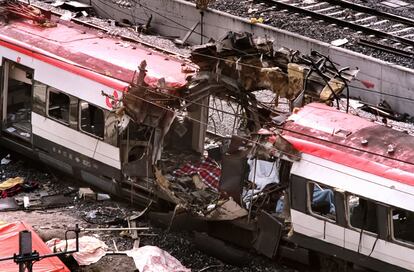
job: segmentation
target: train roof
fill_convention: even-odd
[[[15,19],[0,28],[0,45],[41,60],[69,71],[94,80],[119,90],[124,89],[132,80],[135,71],[143,59],[147,62],[147,75],[144,81],[151,86],[155,86],[161,78],[165,79],[166,87],[173,88],[180,87],[186,84],[186,74],[183,68],[185,61],[173,55],[164,53],[142,45],[138,43],[127,43],[118,38],[110,37],[96,29],[83,26],[73,22],[59,21],[56,27],[44,27],[34,24],[30,20],[22,19]],[[60,19],[56,17],[52,17],[53,22]]]
[[[320,103],[312,103],[305,106],[291,116],[284,127],[283,135],[301,152],[309,154],[379,176],[414,186],[414,137],[403,132],[397,131],[385,126],[354,115],[345,113]]]

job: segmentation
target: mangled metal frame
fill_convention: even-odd
[[[199,72],[189,80],[187,85],[177,90],[173,90],[176,95],[171,95],[162,80],[159,80],[157,88],[148,86],[144,80],[146,73],[146,64],[144,60],[140,65],[138,72],[131,83],[129,90],[124,95],[116,110],[116,114],[120,120],[120,132],[127,128],[130,120],[137,124],[146,126],[152,130],[141,156],[147,156],[144,162],[145,167],[136,161],[124,160],[123,173],[127,176],[142,176],[142,171],[147,173],[143,176],[154,178],[165,198],[172,202],[183,207],[189,207],[184,201],[179,199],[171,192],[168,180],[162,178],[162,173],[155,167],[161,156],[163,141],[178,113],[190,110],[192,106],[210,107],[200,102],[211,96],[236,103],[244,110],[245,125],[250,133],[254,133],[264,126],[274,126],[271,121],[270,115],[263,114],[262,108],[272,113],[274,107],[267,108],[257,100],[254,91],[265,89],[270,89],[275,95],[275,108],[279,97],[287,98],[291,104],[291,107],[305,104],[305,95],[327,102],[337,99],[339,94],[347,87],[347,83],[355,76],[357,71],[346,68],[341,69],[336,67],[329,58],[315,52],[308,56],[295,51],[284,49],[274,50],[272,41],[264,39],[253,39],[252,35],[247,33],[241,34],[229,32],[223,39],[215,43],[210,43],[194,48],[191,55],[191,60],[199,66]],[[278,148],[284,149],[294,152],[292,148],[287,148],[287,142],[279,141]],[[205,120],[197,120],[201,123],[208,123],[204,115]],[[261,137],[252,136],[252,142]]]
[[[262,112],[274,113],[280,97],[287,98],[291,107],[302,106],[308,99],[330,103],[348,88],[348,83],[358,72],[347,68],[339,68],[327,57],[315,52],[303,56],[299,52],[286,49],[274,50],[272,41],[254,38],[249,34],[239,34],[230,32],[225,38],[218,42],[195,47],[191,55],[191,60],[199,66],[199,71],[191,78],[186,86],[174,91],[175,95],[171,95],[161,79],[158,83],[158,87],[149,87],[144,80],[146,73],[146,63],[143,61],[128,91],[124,95],[115,112],[120,121],[120,131],[125,130],[130,122],[148,127],[152,130],[144,152],[147,156],[146,161],[146,178],[152,178],[155,187],[153,193],[158,197],[172,203],[175,207],[170,223],[179,212],[207,221],[230,221],[241,218],[247,218],[248,224],[252,220],[258,224],[257,241],[253,246],[270,257],[275,255],[280,236],[276,237],[272,243],[265,242],[273,227],[281,234],[283,227],[268,214],[262,207],[268,196],[284,192],[288,185],[282,183],[250,196],[250,207],[245,208],[240,194],[243,187],[244,159],[248,156],[256,160],[260,159],[267,160],[271,157],[282,159],[288,163],[300,159],[300,155],[287,140],[282,137],[270,115]],[[175,183],[167,178],[157,163],[161,156],[164,138],[169,131],[174,120],[179,113],[191,111],[195,108],[211,108],[204,102],[211,96],[233,103],[243,108],[244,114],[241,118],[248,120],[244,124],[249,132],[248,136],[232,138],[233,146],[246,140],[251,143],[239,161],[227,163],[226,159],[232,160],[232,153],[228,151],[228,157],[222,161],[222,174],[218,191],[208,190],[209,198],[195,197],[197,192],[179,192]],[[270,89],[275,95],[274,105],[268,108],[256,98],[255,91]],[[137,161],[127,161],[123,166],[123,173],[127,176],[142,176],[142,168],[136,167]],[[239,165],[240,176],[236,177],[234,173],[226,174],[226,166],[234,169],[235,163]],[[201,116],[199,120],[192,120],[206,125],[208,116]],[[262,223],[270,221],[278,223],[267,229]],[[264,200],[253,209],[253,202],[256,198]],[[274,128],[270,130],[259,130],[264,127]]]
[[[303,106],[305,102],[304,97],[305,95],[317,100],[328,103],[334,99],[338,100],[338,96],[346,89],[348,94],[348,82],[354,78],[359,71],[348,67],[339,68],[326,56],[314,51],[309,55],[303,55],[299,52],[285,48],[275,50],[272,41],[260,38],[255,38],[249,33],[242,34],[229,32],[224,38],[215,43],[210,43],[196,47],[192,52],[191,58],[200,68],[196,81],[202,82],[220,84],[226,89],[235,90],[238,95],[243,94],[250,100],[255,101],[249,93],[267,88],[275,94],[275,106],[277,106],[279,97],[286,98],[290,101],[291,106]]]

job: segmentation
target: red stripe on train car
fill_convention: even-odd
[[[114,89],[121,91],[126,91],[129,84],[119,81],[89,70],[57,59],[52,56],[49,56],[45,54],[39,53],[25,47],[14,44],[16,42],[9,42],[4,40],[8,39],[1,35],[0,40],[0,45],[23,54],[54,66],[77,75],[87,78],[93,81],[97,82]]]

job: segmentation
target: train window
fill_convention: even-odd
[[[309,200],[308,205],[311,212],[316,215],[322,216],[328,219],[336,221],[335,213],[336,215],[336,210],[333,189],[327,186],[311,181],[312,182],[308,182],[308,196]]]
[[[376,203],[370,200],[352,194],[348,195],[347,200],[349,220],[349,223],[352,227],[368,231],[374,233],[378,233],[377,218],[377,207]]]
[[[91,134],[100,138],[104,138],[104,114],[103,110],[95,106],[84,101],[80,101],[80,130],[89,134]]]
[[[59,121],[69,124],[69,112],[70,100],[69,96],[53,88],[48,87],[48,116]]]
[[[414,212],[396,208],[392,210],[393,235],[393,238],[400,241],[405,242],[413,243],[414,245],[414,234],[413,230],[414,226]]]

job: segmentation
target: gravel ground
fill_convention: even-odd
[[[137,32],[131,28],[126,27],[114,26],[112,21],[107,19],[99,18],[94,16],[90,16],[86,17],[82,16],[83,17],[76,18],[84,22],[91,23],[106,30],[107,35],[114,36],[124,36],[135,40],[141,42],[147,43],[182,56],[189,56],[190,52],[190,49],[185,47],[177,47],[171,40],[161,36],[155,35],[148,35],[141,33]],[[43,8],[49,9],[60,14],[68,12],[67,10],[58,7],[54,7],[50,4],[43,1],[35,0],[30,1],[36,5]]]
[[[31,225],[44,241],[54,238],[63,238],[65,229],[73,227],[77,223],[82,228],[123,227],[125,223],[118,221],[140,211],[143,207],[136,207],[115,199],[104,201],[79,200],[76,192],[72,194],[74,201],[72,205],[59,208],[28,211],[9,211],[0,213],[0,221],[11,222],[23,220]],[[207,255],[200,251],[194,246],[191,233],[183,232],[169,232],[163,229],[152,226],[144,215],[139,225],[151,227],[150,233],[156,236],[141,236],[140,245],[153,245],[164,249],[193,271],[220,271],[245,272],[252,271],[256,272],[263,271],[288,272],[297,270],[256,255],[252,255],[252,261],[248,266],[240,267],[225,264],[213,257]],[[32,194],[42,191],[46,191],[50,194],[67,192],[77,188],[82,184],[72,178],[53,171],[45,166],[15,154],[11,153],[11,162],[7,165],[0,165],[1,180],[11,177],[21,176],[29,180],[39,182],[41,187]],[[135,267],[131,258],[124,256],[105,256],[98,262],[89,266],[79,267],[72,258],[63,258],[64,261],[73,272],[90,272],[105,271],[124,272],[135,271]],[[128,237],[121,236],[119,232],[82,232],[81,235],[92,235],[104,241],[108,246],[110,250],[114,249],[114,241],[120,251],[131,249],[134,241]],[[2,159],[7,153],[5,149],[0,154]],[[309,269],[297,268],[301,271],[310,271]]]
[[[401,1],[407,3],[408,5],[398,8],[393,8],[383,4],[381,3],[386,1],[384,0],[349,0],[349,2],[357,3],[358,4],[363,5],[374,8],[381,11],[390,13],[405,17],[412,18],[414,19],[414,4],[412,0],[409,0]]]
[[[363,46],[357,44],[357,39],[362,38],[368,39],[366,35],[356,33],[354,30],[339,28],[335,25],[329,24],[325,22],[309,18],[301,14],[278,10],[271,6],[260,1],[252,0],[217,0],[209,7],[245,18],[257,18],[262,17],[265,23],[281,29],[287,30],[304,36],[329,43],[338,39],[346,38],[350,41],[342,47],[344,48],[383,60],[388,62],[393,63],[410,68],[414,68],[414,62],[412,58],[403,57],[367,47]],[[394,11],[402,16],[409,16],[413,17],[413,6]],[[369,2],[371,7],[377,7],[382,10],[389,11],[387,8],[380,5],[378,0],[373,0]],[[366,3],[360,0],[360,4],[366,4]]]

